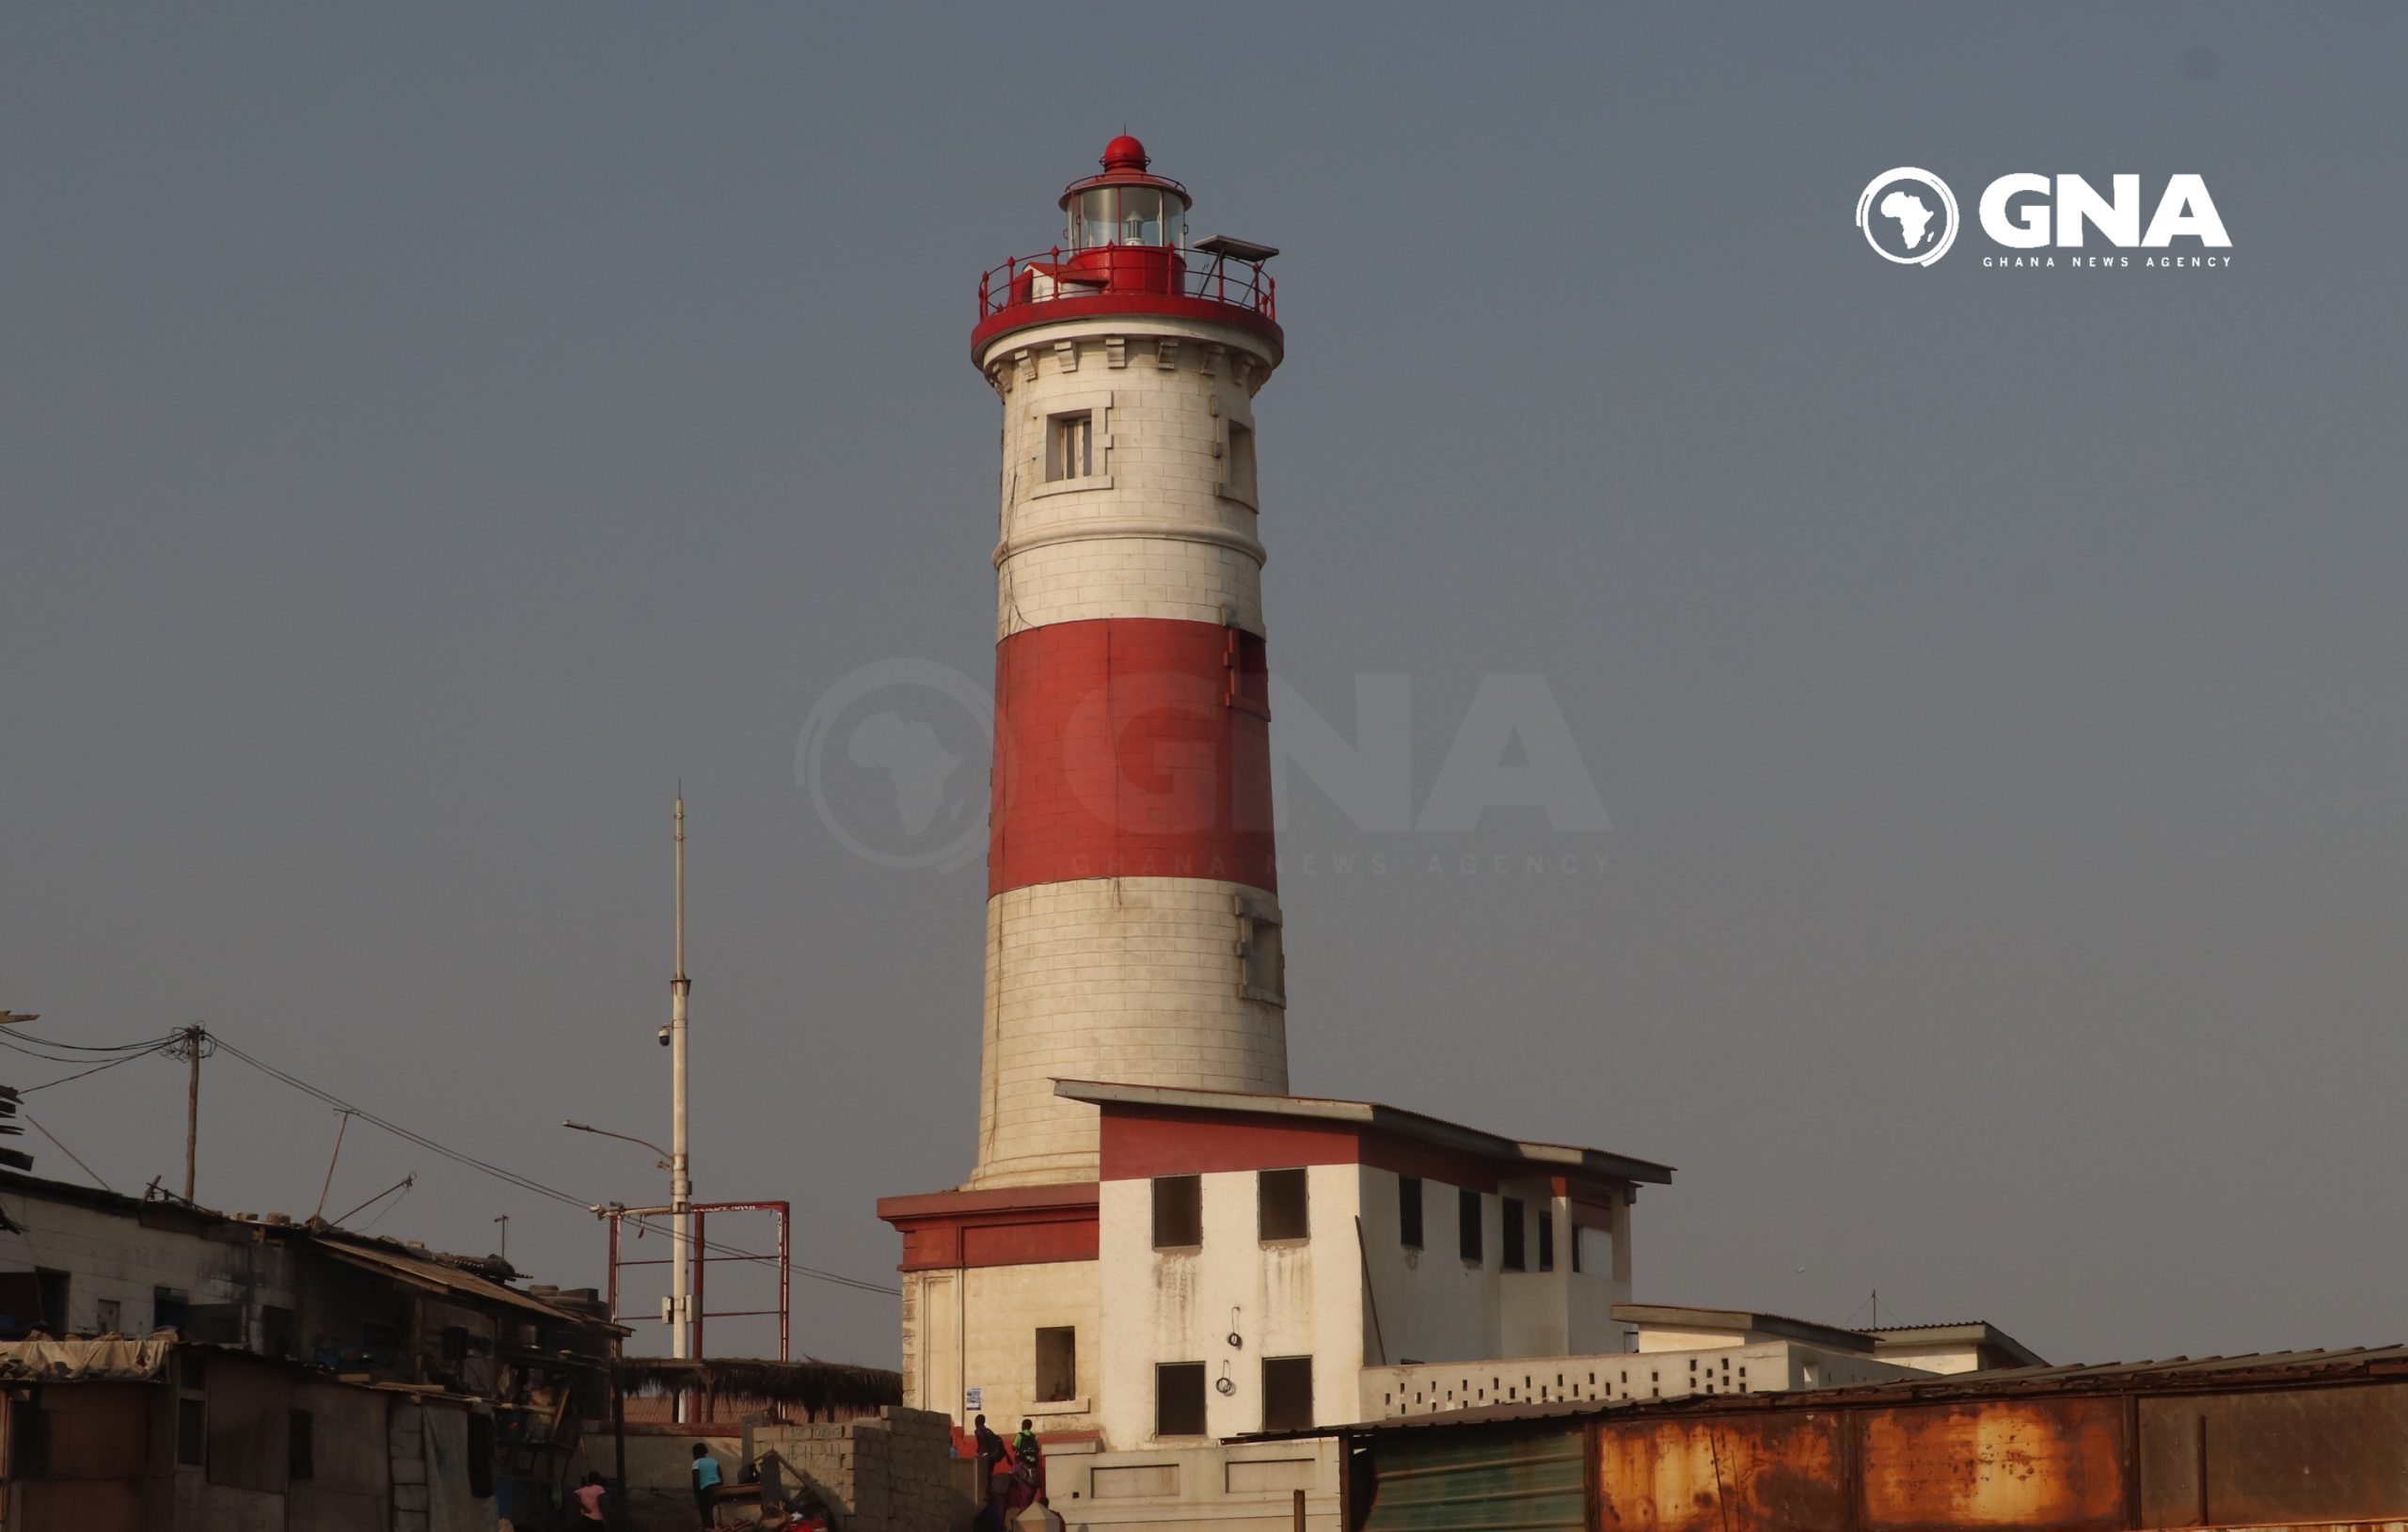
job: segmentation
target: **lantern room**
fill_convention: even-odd
[[[1148,173],[1150,160],[1140,141],[1125,134],[1112,140],[1102,155],[1103,173],[1072,183],[1059,199],[1066,215],[1066,247],[1075,252],[1112,246],[1184,248],[1186,242],[1186,215],[1191,202],[1180,183]]]
[[[982,275],[974,354],[1000,334],[1035,324],[1113,314],[1179,316],[1238,324],[1278,343],[1271,280],[1261,264],[1277,252],[1270,246],[1221,236],[1191,240],[1188,219],[1193,201],[1181,182],[1151,173],[1149,155],[1138,138],[1123,134],[1105,146],[1100,172],[1071,182],[1060,196],[1062,244],[1038,255],[1015,259]]]

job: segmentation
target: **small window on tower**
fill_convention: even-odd
[[[1159,1436],[1199,1436],[1206,1433],[1206,1367],[1202,1362],[1157,1364],[1157,1402],[1155,1434]]]
[[[1076,1391],[1075,1327],[1041,1327],[1036,1331],[1036,1399],[1039,1402],[1066,1401],[1074,1398]]]
[[[1151,1183],[1152,1204],[1152,1242],[1155,1249],[1195,1248],[1201,1245],[1200,1193],[1200,1176],[1156,1177]]]
[[[1527,1219],[1525,1205],[1519,1198],[1501,1198],[1501,1269],[1508,1271],[1520,1271],[1526,1269],[1525,1251]]]
[[[1400,1243],[1404,1247],[1418,1250],[1424,1245],[1424,1188],[1422,1179],[1418,1177],[1399,1176],[1399,1190]]]
[[[1309,1237],[1307,1189],[1307,1174],[1303,1168],[1258,1171],[1259,1237],[1262,1241],[1305,1240]]]
[[[1253,504],[1258,500],[1255,440],[1253,428],[1232,420],[1228,427],[1228,444],[1222,494]]]
[[[1555,1268],[1555,1223],[1552,1204],[1540,1208],[1537,1225],[1537,1270],[1543,1272],[1551,1272]]]
[[[1049,482],[1089,477],[1093,474],[1093,411],[1080,411],[1049,417],[1046,453],[1046,478]]]
[[[1241,895],[1238,900],[1239,929],[1238,949],[1240,961],[1239,990],[1243,998],[1284,1006],[1284,941],[1280,912],[1270,901]]]
[[[1459,1190],[1459,1248],[1462,1258],[1468,1262],[1483,1261],[1482,1238],[1482,1197],[1479,1192],[1467,1188]]]

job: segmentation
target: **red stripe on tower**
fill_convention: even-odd
[[[1051,624],[1012,634],[997,646],[995,751],[989,892],[1081,878],[1139,877],[1199,877],[1276,890],[1263,640],[1254,634],[1194,622],[1124,618]]]

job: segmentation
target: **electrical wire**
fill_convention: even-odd
[[[591,1199],[578,1196],[474,1156],[372,1113],[254,1056],[214,1034],[210,1034],[220,1050],[266,1076],[431,1152],[535,1195],[590,1212],[599,1206]],[[888,1296],[899,1296],[898,1288],[788,1260],[787,1269],[798,1275],[841,1287]],[[705,1240],[695,1241],[700,1248],[729,1258],[775,1266],[777,1256]],[[667,1224],[629,1217],[626,1221],[665,1235],[672,1232]]]
[[[140,1058],[150,1056],[148,1052],[125,1055],[64,1077],[22,1088],[20,1095],[28,1095],[107,1070]]]

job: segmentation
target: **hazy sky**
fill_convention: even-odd
[[[2055,1360],[2399,1341],[2408,893],[2408,531],[2401,498],[2406,11],[2395,6],[1285,8],[20,7],[0,15],[0,999],[50,1037],[109,1044],[200,1019],[252,1054],[458,1147],[588,1198],[663,1196],[647,1153],[561,1131],[563,1116],[665,1137],[670,796],[688,794],[699,1193],[796,1202],[802,1261],[889,1283],[899,1248],[874,1198],[956,1185],[974,1161],[984,877],[856,857],[797,785],[797,740],[816,702],[861,667],[907,657],[989,674],[997,404],[966,358],[978,271],[1056,239],[1055,196],[1125,123],[1197,197],[1194,227],[1275,243],[1290,358],[1258,401],[1273,668],[1343,733],[1360,673],[1410,676],[1419,795],[1483,674],[1543,674],[1592,770],[1612,830],[1564,837],[1520,811],[1457,836],[1370,830],[1298,780],[1285,839],[1293,1084],[1675,1163],[1638,1208],[1638,1295],[1861,1320],[1993,1319]],[[2234,241],[2228,271],[1985,271],[1978,229],[1930,270],[1878,261],[1850,222],[1866,178],[1901,164],[1937,171],[1966,205],[2002,173],[2204,175]],[[420,1174],[378,1232],[509,1253],[543,1281],[599,1283],[603,1241],[592,1219],[355,1127],[327,1211]],[[199,1194],[215,1207],[310,1211],[336,1136],[329,1110],[222,1054],[206,1066]],[[182,1174],[182,1068],[150,1058],[30,1098],[33,1113],[121,1191]],[[802,1282],[800,1346],[892,1366],[893,1302]],[[19,1084],[70,1071],[4,1054]]]

